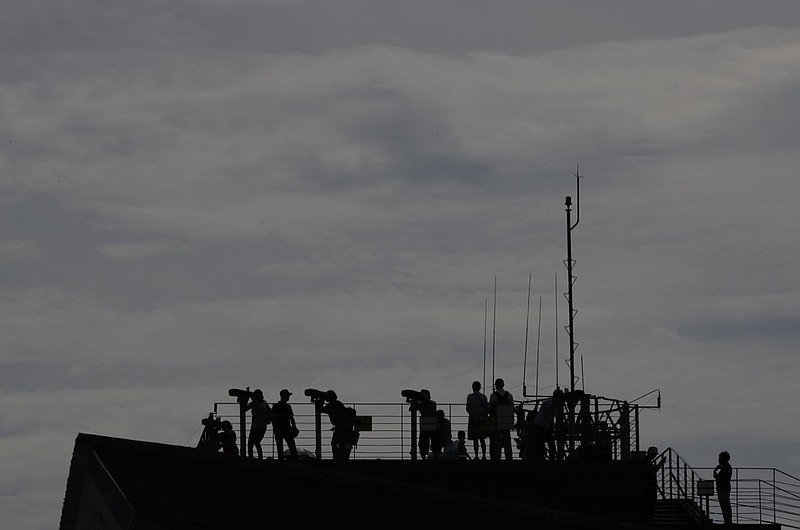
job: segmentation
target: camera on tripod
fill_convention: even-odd
[[[206,417],[202,419],[201,422],[204,427],[203,431],[197,445],[197,448],[214,452],[218,451],[220,447],[219,432],[222,428],[222,421],[215,417],[213,412]]]
[[[217,430],[217,431],[222,429],[222,425],[223,421],[218,418],[213,417],[213,414],[209,414],[209,417],[203,418],[201,421],[202,425],[209,429]]]

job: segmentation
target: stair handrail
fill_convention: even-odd
[[[800,529],[800,479],[786,472],[773,468],[738,467],[733,469],[731,500],[733,510],[734,522],[747,522],[779,524],[784,528]],[[659,490],[663,499],[681,499],[692,500],[710,520],[712,515],[720,516],[719,510],[708,508],[708,497],[700,497],[695,487],[698,480],[714,480],[710,478],[703,478],[701,472],[713,476],[713,467],[700,467],[692,468],[673,448],[667,448],[658,456],[665,460],[660,472]],[[755,478],[755,474],[762,475]]]
[[[697,490],[697,484],[701,477],[694,470],[673,448],[669,447],[658,455],[656,462],[660,463],[658,489],[662,499],[684,501],[689,502],[697,508],[704,518],[708,518],[709,514],[703,505],[702,499]],[[685,510],[687,515],[696,520],[696,514],[689,510]]]

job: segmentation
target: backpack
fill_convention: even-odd
[[[495,406],[494,412],[496,424],[496,428],[502,430],[507,430],[513,428],[515,415],[513,402],[509,398],[510,393],[506,392],[502,395],[498,394],[498,400]]]

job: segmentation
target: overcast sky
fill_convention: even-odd
[[[261,387],[272,400],[280,388],[335,388],[345,401],[398,401],[401,388],[430,388],[437,401],[462,402],[472,380],[482,378],[485,309],[497,277],[496,372],[520,396],[529,274],[534,321],[542,298],[540,385],[548,393],[555,383],[555,319],[565,324],[565,196],[575,194],[575,167],[580,164],[581,221],[574,233],[576,333],[587,392],[628,400],[660,388],[664,408],[642,416],[642,445],[671,446],[694,466],[713,466],[720,450],[729,449],[734,466],[772,466],[800,476],[798,401],[800,197],[800,2],[788,1],[395,1],[191,0],[119,2],[79,0],[4,1],[0,31],[0,512],[19,529],[51,529],[59,520],[71,452],[79,431],[192,446],[199,419],[233,387]],[[566,386],[567,335],[561,329],[560,385]]]

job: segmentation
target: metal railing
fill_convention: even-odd
[[[358,415],[371,417],[371,430],[360,432],[360,439],[352,454],[352,458],[367,459],[410,459],[414,442],[411,438],[411,414],[408,403],[371,403],[343,402],[345,406],[354,406]],[[581,428],[590,425],[595,435],[601,425],[611,444],[612,459],[628,459],[633,451],[638,451],[638,415],[624,402],[591,395],[585,416],[578,418],[577,429],[582,431],[575,435],[575,449],[579,450],[582,443],[587,443]],[[315,412],[313,402],[299,401],[291,403],[300,433],[296,439],[297,449],[314,455],[316,443]],[[213,414],[217,419],[231,421],[238,438],[237,445],[248,435],[241,430],[239,405],[236,401],[214,403]],[[464,403],[438,403],[438,407],[451,422],[452,438],[456,439],[459,430],[467,431],[468,417]],[[330,458],[331,426],[327,417],[323,414],[321,432],[323,458]],[[531,411],[540,406],[545,397],[526,399],[521,405],[520,422]],[[276,450],[270,429],[261,446],[269,456],[276,456]],[[467,448],[472,453],[471,441]],[[244,422],[249,420],[249,412]]]
[[[773,468],[734,468],[731,496],[734,523],[773,523],[788,528],[800,529],[800,479]],[[361,431],[358,444],[353,450],[350,458],[361,459],[410,460],[415,440],[411,439],[411,414],[408,403],[369,403],[343,402],[347,406],[355,407],[359,416],[371,416],[371,430]],[[687,510],[689,516],[700,524],[704,516],[715,521],[723,520],[718,503],[704,494],[698,487],[699,481],[712,479],[713,468],[692,468],[673,448],[667,448],[656,458],[656,463],[663,461],[656,473],[656,478],[659,498],[689,503],[698,510]],[[626,411],[625,403],[608,399],[604,407],[600,401],[605,398],[596,398],[593,417],[595,425],[605,421],[613,435],[612,459],[630,458],[633,451],[639,452],[637,410]],[[306,456],[314,458],[316,445],[315,411],[313,402],[291,402],[300,433],[296,439],[298,450]],[[452,435],[454,440],[459,430],[467,431],[468,417],[463,403],[439,403],[438,408],[444,411],[451,424]],[[237,445],[241,445],[242,435],[238,402],[216,402],[212,413],[218,419],[231,421],[237,434]],[[322,416],[322,458],[331,459],[331,425],[327,417]],[[276,458],[277,452],[270,429],[261,444],[266,456]],[[537,400],[527,400],[523,405],[527,411],[536,406]],[[468,452],[472,455],[472,443],[468,442]]]
[[[731,483],[731,502],[733,522],[739,524],[778,524],[786,528],[800,528],[800,479],[774,468],[734,468]],[[671,447],[659,454],[659,462],[663,457],[664,461],[657,473],[659,496],[663,499],[680,499],[690,501],[703,510],[707,517],[716,522],[722,522],[722,515],[718,502],[705,495],[698,489],[698,482],[702,480],[713,480],[713,467],[692,468]]]
[[[371,416],[371,430],[361,431],[358,444],[353,450],[351,457],[358,459],[374,459],[403,460],[411,458],[411,449],[413,445],[410,429],[411,414],[407,403],[360,403],[343,401],[343,405],[356,408],[358,416]],[[309,402],[291,402],[300,435],[295,440],[298,450],[308,455],[315,455],[316,433],[314,404]],[[459,430],[467,430],[468,417],[463,403],[439,403],[437,408],[444,410],[451,423],[453,439]],[[237,446],[241,440],[241,426],[239,422],[239,405],[235,402],[216,402],[214,406],[214,416],[222,420],[228,420],[232,423],[237,434]],[[332,435],[331,425],[327,416],[323,414],[322,421],[322,458],[331,458],[330,444]],[[276,456],[276,449],[270,427],[261,445],[268,456]]]

